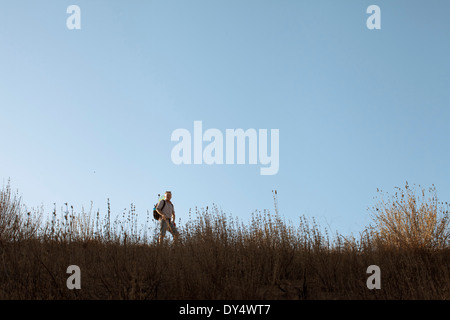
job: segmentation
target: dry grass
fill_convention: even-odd
[[[77,212],[66,204],[58,214],[55,206],[49,218],[43,221],[43,211],[29,212],[8,186],[0,192],[0,299],[450,299],[450,251],[448,247],[448,212],[442,209],[436,198],[416,199],[411,188],[376,206],[373,225],[356,237],[330,236],[316,224],[300,216],[297,226],[282,219],[277,208],[276,192],[274,194],[275,212],[255,212],[250,222],[246,224],[219,211],[216,206],[195,211],[180,228],[180,241],[175,244],[168,242],[161,246],[156,243],[157,227],[148,211],[144,225],[139,225],[134,206],[112,219],[110,210],[103,216],[93,210]],[[70,290],[66,288],[67,266],[75,264],[81,268],[81,290]],[[369,290],[366,286],[368,265],[378,265],[381,269],[381,290]]]
[[[448,203],[440,203],[437,198],[436,191],[434,186],[427,191],[423,188],[418,191],[411,187],[406,183],[405,190],[398,188],[398,191],[392,196],[385,200],[385,195],[381,193],[381,198],[378,204],[373,210],[373,219],[375,223],[373,229],[376,243],[381,243],[386,246],[407,248],[424,249],[440,249],[448,247],[450,238],[448,230],[449,226],[449,210]]]

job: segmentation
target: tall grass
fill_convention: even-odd
[[[405,189],[396,188],[397,190],[394,195],[386,198],[386,194],[380,192],[381,196],[379,202],[372,211],[374,224],[372,228],[376,242],[383,245],[391,247],[413,248],[417,249],[436,248],[445,248],[449,246],[450,237],[449,230],[449,208],[448,203],[440,202],[438,200],[435,187],[433,186],[427,190],[419,186],[420,190],[415,187],[412,188],[406,183]]]
[[[298,223],[287,222],[278,211],[277,196],[274,191],[274,211],[255,212],[247,223],[224,213],[215,205],[190,212],[188,221],[179,224],[180,237],[177,244],[168,239],[162,246],[157,244],[158,227],[148,210],[144,222],[139,225],[135,206],[113,215],[109,205],[106,214],[82,208],[80,213],[66,203],[59,211],[55,206],[47,219],[43,219],[43,210],[28,211],[9,185],[0,192],[0,299],[450,299],[450,252],[448,246],[448,224],[445,211],[441,210],[434,198],[411,205],[408,195],[409,186],[405,195],[378,204],[373,224],[357,236],[345,237],[339,234],[333,237],[313,221],[299,215]],[[67,266],[75,264],[81,268],[81,290],[70,290],[66,288]],[[366,285],[368,265],[380,266],[382,283],[380,290],[369,290]],[[411,223],[413,228],[424,228],[428,233],[420,232],[419,240],[409,240],[418,233],[400,225]],[[428,218],[431,222],[421,223],[412,217],[408,220],[399,219],[401,213],[411,216],[417,214],[421,219]]]

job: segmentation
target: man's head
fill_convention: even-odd
[[[169,200],[170,201],[172,197],[171,191],[166,191],[165,194],[165,200]]]

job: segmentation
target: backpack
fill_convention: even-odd
[[[160,215],[156,210],[157,205],[158,207],[159,202],[156,204],[155,205],[153,211],[153,216],[155,220],[159,220],[161,216]],[[163,201],[163,205],[161,209],[161,212],[164,207],[165,205],[165,200],[160,200]]]

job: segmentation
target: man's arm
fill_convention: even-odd
[[[161,202],[165,200],[161,200],[158,204],[155,209],[159,215],[163,217],[165,220],[165,215],[162,213],[161,208],[162,210],[162,205],[160,205],[164,202]]]

